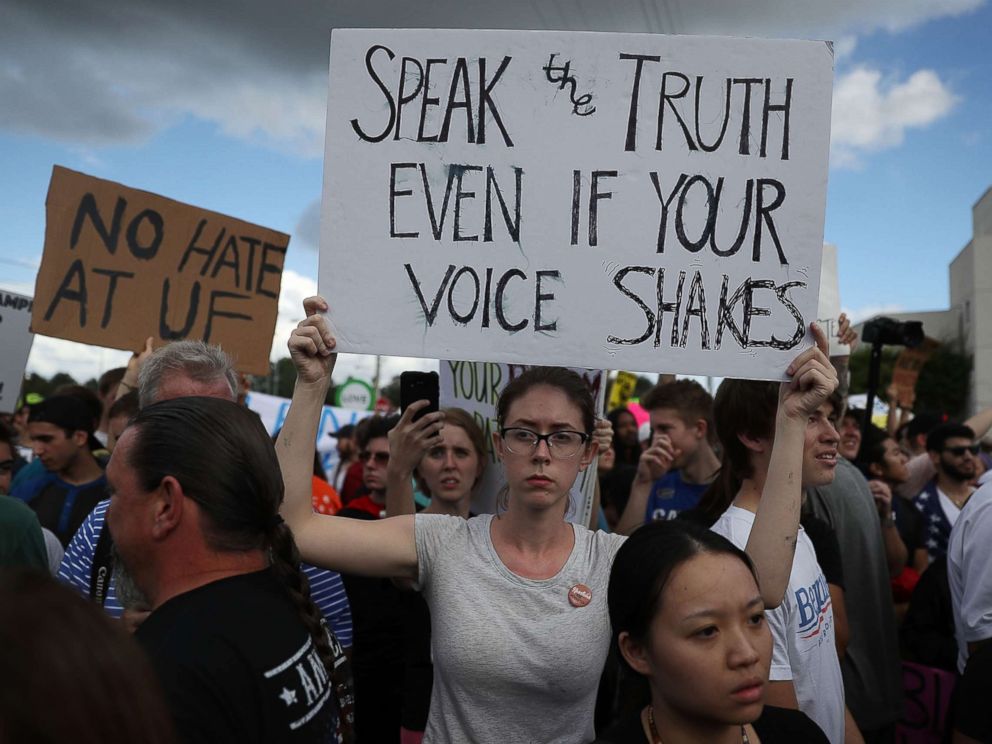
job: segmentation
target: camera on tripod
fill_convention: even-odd
[[[924,339],[922,323],[918,321],[899,321],[886,317],[879,317],[865,323],[862,332],[862,340],[873,345],[900,345],[912,348],[920,345]]]

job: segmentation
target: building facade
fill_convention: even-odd
[[[968,404],[969,415],[992,405],[992,187],[972,207],[973,229],[972,238],[952,261],[949,267],[950,308],[946,310],[896,313],[887,313],[886,316],[900,321],[913,320],[920,321],[927,336],[952,345],[973,357],[972,375]],[[863,323],[857,327],[860,332]]]

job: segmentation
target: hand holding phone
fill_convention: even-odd
[[[408,406],[417,400],[429,400],[429,405],[417,411],[413,417],[413,421],[419,420],[422,416],[439,410],[439,375],[435,372],[405,371],[400,375],[400,402],[401,410],[405,411]]]

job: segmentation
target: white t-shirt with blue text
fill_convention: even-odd
[[[834,625],[830,594],[811,541],[800,525],[789,583],[781,605],[765,613],[773,638],[772,662],[769,677],[771,681],[792,680],[800,709],[822,729],[832,744],[841,744],[844,740],[845,705],[843,683],[834,636]],[[754,513],[732,505],[711,528],[741,548],[745,548],[755,517]]]

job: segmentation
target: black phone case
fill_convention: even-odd
[[[400,382],[400,389],[401,409],[405,410],[408,405],[416,401],[425,399],[431,401],[429,406],[417,412],[413,420],[416,420],[428,413],[435,412],[439,409],[439,375],[435,372],[421,372],[409,371],[401,373]]]

